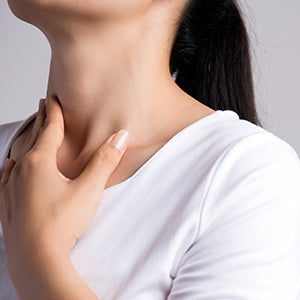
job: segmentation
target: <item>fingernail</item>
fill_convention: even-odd
[[[110,141],[111,145],[112,145],[118,149],[119,151],[123,152],[126,146],[127,141],[129,134],[128,130],[126,129],[121,129],[120,131],[113,135],[112,139]]]

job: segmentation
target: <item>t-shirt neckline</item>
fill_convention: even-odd
[[[164,152],[183,134],[188,132],[194,128],[200,125],[204,125],[208,123],[214,119],[221,114],[230,114],[238,119],[239,117],[235,111],[229,110],[215,110],[214,112],[199,119],[190,124],[182,129],[174,135],[161,147],[140,167],[129,177],[121,182],[106,188],[104,190],[103,194],[107,194],[107,193],[115,190],[129,183],[142,173],[148,166]],[[5,157],[7,157],[13,143],[17,137],[21,132],[26,125],[36,116],[37,112],[36,112],[30,116],[22,122],[19,125],[15,130],[8,143],[5,153]]]
[[[116,190],[128,184],[133,180],[137,178],[146,168],[164,152],[182,135],[201,125],[203,126],[206,125],[218,116],[222,114],[227,114],[233,116],[238,119],[240,118],[237,113],[231,110],[215,110],[214,112],[199,119],[190,124],[182,129],[174,135],[161,147],[140,167],[129,177],[121,182],[104,189],[104,194],[108,193],[108,192]]]

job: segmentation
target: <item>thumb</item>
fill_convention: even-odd
[[[78,177],[73,180],[71,184],[76,184],[78,189],[83,188],[98,190],[95,192],[102,192],[104,188],[106,183],[111,175],[118,165],[125,151],[127,146],[129,133],[127,129],[123,129],[118,132],[114,134],[110,137],[98,148],[85,168]]]

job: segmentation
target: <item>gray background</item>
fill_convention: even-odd
[[[299,113],[300,61],[300,0],[265,0],[255,1],[240,0],[246,17],[246,21],[252,44],[255,89],[257,106],[259,115],[262,120],[264,128],[286,141],[294,148],[300,158],[300,141],[299,137],[300,123]],[[0,124],[24,119],[37,110],[38,100],[45,96],[46,92],[50,59],[50,48],[46,39],[40,31],[33,26],[18,19],[10,12],[6,0],[1,0],[0,7]]]

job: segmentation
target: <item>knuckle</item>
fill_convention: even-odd
[[[10,173],[10,178],[14,180],[16,177],[20,169],[20,163],[18,160],[13,167]]]
[[[118,159],[116,151],[118,150],[116,148],[115,150],[110,147],[105,147],[104,149],[100,150],[97,151],[96,155],[104,164],[113,166],[117,163]]]
[[[41,159],[41,155],[37,152],[29,151],[24,156],[22,166],[29,167],[35,166],[36,165],[40,163]]]

